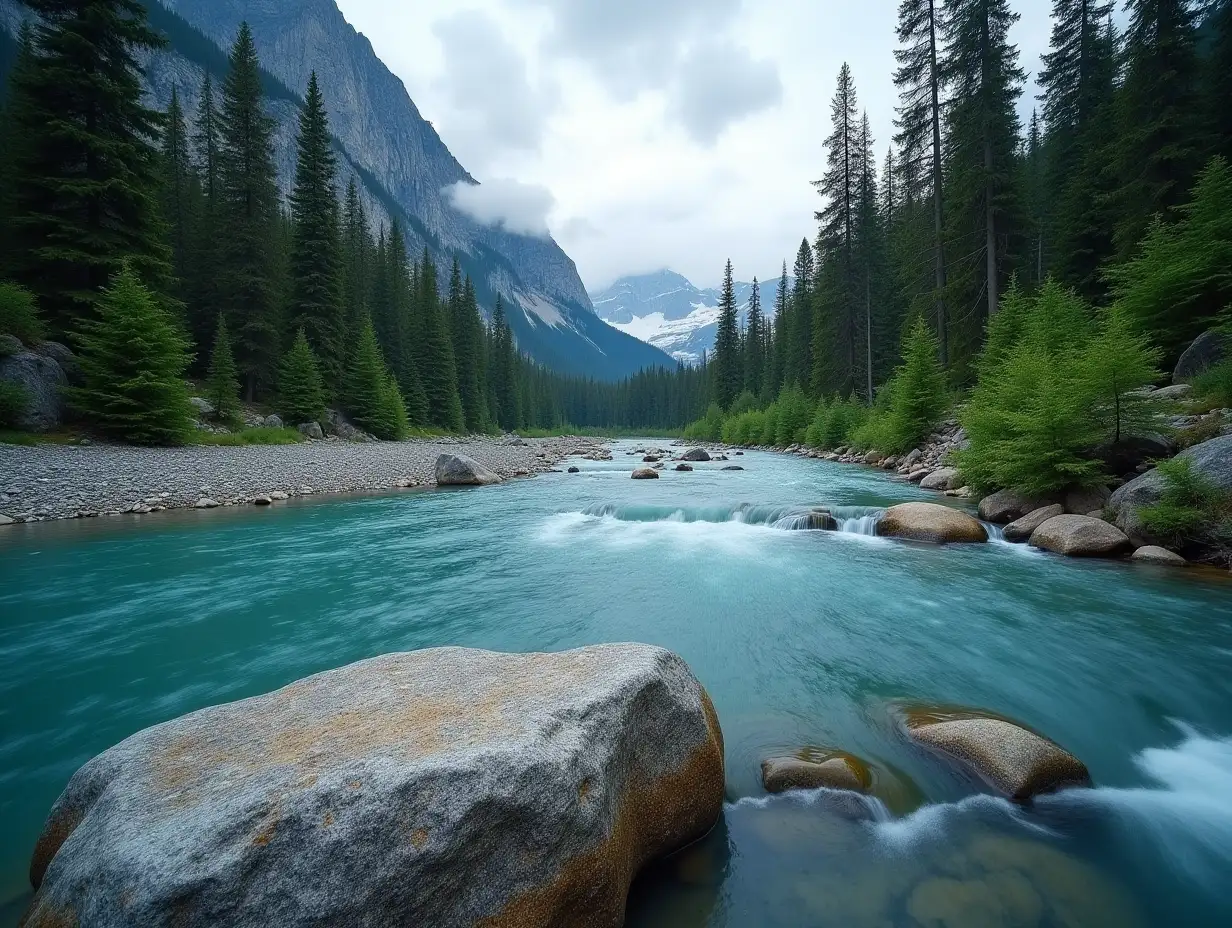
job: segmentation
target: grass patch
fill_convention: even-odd
[[[295,428],[271,428],[259,427],[244,429],[237,432],[218,434],[204,432],[197,436],[192,443],[197,445],[231,447],[255,445],[288,445],[302,443],[305,439]]]
[[[35,433],[9,429],[0,429],[0,444],[5,444],[23,446],[35,446],[47,444],[62,445],[76,444],[81,440],[79,435],[65,432]]]

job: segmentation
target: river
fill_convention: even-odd
[[[487,489],[313,499],[274,506],[16,526],[0,530],[0,855],[0,925],[14,924],[28,894],[25,870],[45,814],[73,771],[92,756],[137,730],[203,706],[265,692],[311,673],[385,652],[449,644],[523,652],[635,639],[681,653],[713,696],[726,740],[728,802],[722,824],[704,841],[645,875],[631,893],[628,922],[634,926],[1195,925],[1232,924],[1232,584],[1219,575],[1065,559],[997,541],[980,546],[930,547],[870,537],[872,507],[937,496],[868,469],[755,452],[732,460],[747,469],[728,473],[716,462],[654,481],[630,481],[632,442],[620,442],[611,463],[580,461],[581,474],[551,474]],[[1087,763],[1097,787],[1045,798],[1018,810],[903,739],[895,719],[911,704],[968,706],[1004,714],[1049,735]],[[758,776],[762,758],[810,746],[842,748],[874,765],[874,821],[855,820],[832,793],[765,797]],[[823,503],[845,518],[845,532],[792,531],[792,513]]]

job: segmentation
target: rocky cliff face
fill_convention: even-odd
[[[427,247],[445,271],[455,255],[475,280],[481,303],[488,312],[498,292],[511,304],[510,323],[521,348],[539,361],[560,370],[606,378],[622,377],[643,367],[672,364],[663,353],[598,320],[573,262],[552,239],[519,235],[479,224],[453,208],[441,191],[455,182],[475,182],[416,108],[404,85],[377,57],[368,39],[348,24],[333,0],[145,0],[153,24],[170,37],[170,47],[148,61],[148,83],[157,105],[166,105],[173,87],[178,87],[188,113],[194,112],[202,78],[207,70],[219,77],[225,70],[225,54],[244,19],[252,28],[263,67],[271,77],[266,86],[271,113],[277,119],[276,158],[284,187],[289,183],[294,163],[294,142],[299,96],[314,68],[321,82],[345,171],[358,175],[371,208],[403,220],[413,252]],[[18,0],[0,0],[0,28],[14,33],[21,16]]]

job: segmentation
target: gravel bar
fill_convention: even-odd
[[[329,441],[277,446],[146,448],[95,444],[22,446],[0,444],[0,523],[88,517],[132,512],[143,514],[207,503],[222,506],[262,503],[294,496],[435,485],[434,464],[440,453],[466,454],[506,478],[525,477],[548,471],[568,456],[607,455],[607,441],[581,438],[518,439],[475,437],[424,441],[357,443]]]

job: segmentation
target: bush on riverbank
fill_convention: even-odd
[[[44,335],[44,329],[33,294],[27,289],[9,281],[0,281],[0,335],[10,335],[27,344],[41,339]]]
[[[305,441],[304,436],[295,428],[276,428],[259,427],[244,429],[236,432],[216,434],[203,431],[192,443],[210,446],[235,447],[253,445],[284,445],[297,444]]]
[[[1157,469],[1164,482],[1159,503],[1139,509],[1139,516],[1144,527],[1154,536],[1164,540],[1170,547],[1179,548],[1189,544],[1197,544],[1206,548],[1225,551],[1232,549],[1232,496],[1195,469],[1191,460],[1185,457],[1177,457],[1160,464]]]
[[[291,348],[283,358],[279,368],[279,410],[285,420],[297,424],[318,421],[323,418],[325,409],[324,389],[317,361],[308,343],[304,331],[301,327]]]
[[[921,443],[944,418],[949,406],[949,399],[944,372],[938,359],[938,341],[923,318],[917,318],[903,343],[903,363],[879,393],[871,414],[863,425],[849,429],[849,438],[855,447],[891,454],[907,452]]]
[[[1109,476],[1095,454],[1098,448],[1153,429],[1156,412],[1154,401],[1140,389],[1158,378],[1158,352],[1131,329],[1127,316],[1120,308],[1107,309],[1092,332],[1092,311],[1077,295],[1049,279],[1032,298],[1013,290],[989,327],[987,346],[977,365],[979,379],[961,416],[971,446],[956,457],[967,484],[979,491],[1012,489],[1036,496],[1101,483]]]
[[[82,322],[76,338],[80,351],[78,358],[84,385],[67,391],[71,404],[99,431],[121,441],[149,445],[183,445],[195,432],[185,375],[190,360],[188,346],[175,322],[127,264],[97,300],[97,317]]]

